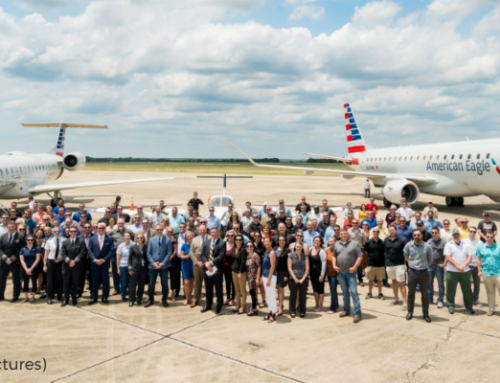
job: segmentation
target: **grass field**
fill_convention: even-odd
[[[148,163],[114,162],[112,163],[86,163],[84,170],[93,171],[103,171],[166,172],[193,173],[203,174],[207,173],[212,174],[218,174],[225,173],[229,174],[270,175],[304,175],[304,171],[259,168],[248,163]],[[349,170],[347,166],[343,164],[323,164],[287,163],[286,166],[296,166],[314,168]],[[335,174],[323,172],[315,172],[312,176],[339,176]]]

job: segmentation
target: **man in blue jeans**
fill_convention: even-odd
[[[443,301],[445,293],[444,276],[444,268],[446,264],[446,260],[444,254],[444,250],[446,243],[441,237],[439,227],[434,227],[432,230],[432,238],[427,241],[427,242],[431,247],[433,254],[433,260],[428,270],[430,280],[428,293],[429,297],[429,303],[433,305],[434,289],[434,278],[437,278],[438,286],[438,292],[437,307],[441,309],[444,305]]]
[[[352,296],[354,308],[354,317],[353,322],[358,323],[361,319],[362,312],[359,297],[357,292],[356,271],[362,261],[363,253],[358,243],[349,239],[349,232],[344,228],[340,230],[340,236],[341,240],[336,243],[334,247],[334,251],[332,261],[334,269],[338,272],[337,278],[342,290],[343,296],[343,311],[338,315],[342,318],[350,315],[350,295]]]

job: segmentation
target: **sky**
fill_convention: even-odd
[[[57,134],[55,128],[22,128],[21,123],[65,122],[109,125],[109,130],[67,129],[65,152],[77,151],[93,157],[236,158],[240,156],[228,143],[232,142],[251,157],[306,158],[302,152],[341,156],[347,154],[343,104],[350,103],[366,142],[374,147],[381,147],[500,137],[500,0],[404,0],[400,1],[314,0],[169,0],[12,0],[0,2],[0,120],[2,136],[0,151],[46,152],[54,146]]]

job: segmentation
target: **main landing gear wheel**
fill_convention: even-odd
[[[463,197],[459,197],[457,198],[456,199],[456,206],[460,207],[464,207],[464,199]]]
[[[446,197],[445,201],[447,206],[450,207],[452,207],[456,205],[456,198],[454,197]]]
[[[384,196],[383,201],[383,203],[386,208],[390,208],[391,204],[390,201],[388,201]]]

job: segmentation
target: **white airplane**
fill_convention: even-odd
[[[443,143],[375,149],[366,144],[349,104],[344,104],[345,112],[348,154],[343,157],[302,153],[311,156],[341,161],[354,170],[341,170],[301,167],[258,164],[240,150],[231,144],[237,150],[255,166],[299,170],[304,170],[307,175],[316,171],[340,174],[344,178],[365,177],[371,180],[376,187],[381,187],[384,198],[384,206],[389,207],[391,203],[399,204],[402,197],[406,197],[409,204],[418,201],[420,192],[446,197],[446,205],[451,206],[464,206],[464,197],[484,194],[496,202],[500,202],[500,139],[493,139]]]
[[[78,171],[84,167],[86,160],[82,153],[74,152],[64,155],[64,145],[66,128],[92,128],[107,129],[106,125],[71,124],[67,123],[39,123],[37,124],[21,124],[26,127],[59,127],[59,133],[56,145],[52,150],[43,154],[30,154],[23,152],[10,152],[5,155],[0,155],[0,199],[17,199],[47,193],[55,202],[62,197],[61,191],[70,189],[108,185],[132,183],[174,179],[176,177],[100,181],[88,182],[54,184],[50,185],[49,182],[60,178],[65,170],[70,171]]]

